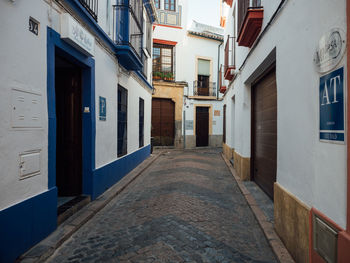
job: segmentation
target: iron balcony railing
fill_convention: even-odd
[[[85,8],[95,21],[97,21],[98,13],[98,0],[79,0],[79,1],[82,5]]]
[[[235,37],[230,37],[230,35],[228,35],[225,47],[225,53],[224,68],[225,74],[228,69],[235,69]]]
[[[113,6],[114,10],[113,19],[113,39],[117,45],[129,45],[135,52],[140,60],[142,56],[143,23],[143,7],[142,0],[117,0],[115,5]]]
[[[261,5],[261,0],[239,0],[238,3],[238,25],[239,33],[242,29],[242,28],[244,21],[249,9],[255,9],[262,8]]]
[[[214,82],[202,81],[198,81],[198,80],[193,82],[193,95],[196,96],[216,96],[216,83]]]
[[[181,26],[182,7],[183,6],[178,6],[177,10],[176,12],[172,11],[165,10],[159,9],[157,11],[157,16],[159,20],[159,24],[161,24],[173,26]]]

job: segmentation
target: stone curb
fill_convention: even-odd
[[[115,197],[119,194],[127,187],[151,165],[156,161],[163,152],[162,150],[149,157],[125,176],[122,179],[96,199],[87,205],[65,221],[52,233],[46,238],[40,242],[20,257],[16,262],[27,263],[35,263],[44,262],[70,237],[81,227],[93,217],[97,213],[102,209]]]
[[[284,263],[296,263],[291,256],[281,240],[278,236],[274,229],[274,227],[272,223],[268,221],[266,217],[262,211],[257,204],[254,198],[250,193],[236,173],[234,169],[227,158],[222,154],[221,155],[230,171],[237,183],[240,189],[248,204],[256,218],[263,232],[279,262]]]

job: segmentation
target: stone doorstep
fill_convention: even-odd
[[[247,202],[258,222],[263,232],[279,262],[284,263],[296,263],[291,256],[281,240],[275,231],[273,224],[268,221],[266,217],[262,211],[258,206],[254,198],[237,175],[229,160],[222,154],[221,155],[234,178]]]
[[[27,263],[32,263],[45,262],[55,251],[58,248],[81,227],[93,217],[98,212],[108,204],[113,198],[119,194],[129,185],[161,155],[164,151],[157,151],[126,175],[120,181],[110,188],[95,200],[88,204],[57,227],[57,229],[46,238],[33,247],[20,257],[16,262]]]

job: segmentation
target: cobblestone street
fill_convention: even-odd
[[[128,187],[62,245],[47,262],[59,262],[277,262],[269,245],[254,216],[241,193],[234,179],[217,149],[201,149],[193,151],[180,151],[170,150],[165,152]]]

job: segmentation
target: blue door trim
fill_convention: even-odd
[[[83,194],[92,195],[93,190],[92,183],[92,177],[95,166],[95,137],[96,133],[95,120],[95,60],[83,54],[67,43],[61,40],[59,33],[48,27],[47,30],[47,92],[48,114],[48,187],[51,188],[56,186],[56,116],[55,93],[55,55],[58,54],[68,60],[82,68],[82,89],[83,103],[82,108],[83,120],[82,143],[83,147],[82,151],[83,167],[82,186]],[[83,112],[85,107],[89,107],[89,112]]]

